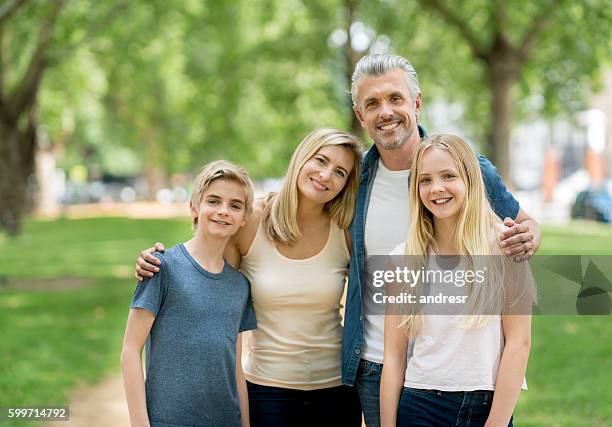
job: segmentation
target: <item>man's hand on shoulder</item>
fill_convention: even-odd
[[[155,252],[165,252],[165,246],[158,241],[154,246],[142,251],[138,257],[136,262],[135,275],[136,279],[141,283],[146,278],[153,277],[155,273],[159,272],[159,267],[161,264],[160,260],[152,255]]]
[[[539,248],[541,237],[539,224],[521,210],[515,221],[510,218],[504,218],[504,229],[500,235],[500,244],[503,254],[514,258],[516,262],[521,262],[530,259]]]

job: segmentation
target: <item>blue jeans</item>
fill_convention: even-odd
[[[343,386],[306,391],[259,385],[247,381],[247,385],[249,397],[249,407],[250,423],[252,427],[336,427],[340,426],[355,427],[361,427],[361,411],[357,394],[353,387]]]
[[[444,392],[445,391],[404,388],[401,397],[398,409],[397,427],[475,427],[484,425],[489,415],[493,398],[493,391]],[[512,418],[507,426],[512,427]]]
[[[380,384],[383,365],[373,362],[361,359],[359,365],[355,381],[355,386],[358,392],[365,421],[367,427],[380,427],[380,407],[379,403],[380,391]]]

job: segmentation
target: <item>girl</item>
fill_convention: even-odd
[[[499,256],[496,227],[501,224],[487,201],[480,169],[475,155],[464,141],[453,135],[437,135],[427,139],[418,146],[414,157],[410,186],[411,219],[407,241],[392,253],[409,255],[410,268],[432,270],[441,269],[439,256],[463,255],[454,270],[481,272],[485,280],[479,284],[473,276],[467,285],[419,282],[412,292],[417,295],[434,294],[439,290],[466,297],[465,309],[460,313],[450,316],[446,306],[408,304],[403,315],[387,315],[385,319],[384,346],[384,361],[381,385],[381,420],[383,426],[446,426],[458,425],[487,426],[512,426],[512,412],[522,387],[530,348],[531,303],[535,296],[527,262],[516,264]],[[520,283],[520,293],[510,289],[509,283]],[[413,345],[411,358],[407,359],[409,339]]]
[[[350,253],[347,229],[352,221],[358,184],[361,152],[361,142],[349,133],[332,128],[322,128],[314,131],[303,140],[293,154],[281,191],[255,203],[253,214],[248,217],[247,223],[232,239],[226,248],[225,257],[233,266],[238,266],[251,282],[252,298],[258,325],[247,341],[248,357],[245,368],[249,398],[251,426],[281,426],[322,425],[361,426],[361,414],[359,401],[355,390],[341,385],[341,348],[342,330],[340,308]],[[155,262],[150,253],[152,248],[139,259],[138,273],[145,277],[154,267],[144,261]]]

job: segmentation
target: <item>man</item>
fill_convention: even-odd
[[[426,131],[417,124],[422,102],[416,71],[404,57],[390,55],[367,55],[360,60],[354,70],[351,89],[354,113],[375,144],[367,153],[363,161],[356,211],[351,232],[352,246],[343,340],[343,384],[357,387],[367,427],[379,427],[379,391],[383,357],[383,334],[384,316],[371,314],[366,305],[373,299],[363,281],[365,258],[372,255],[387,255],[399,244],[405,240],[409,221],[408,182],[413,153]],[[478,156],[490,204],[508,228],[499,238],[507,256],[514,256],[517,262],[530,258],[540,245],[540,226],[523,211],[504,185],[492,164],[482,156]]]

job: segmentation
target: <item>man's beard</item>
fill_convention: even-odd
[[[415,125],[409,129],[400,129],[394,132],[393,139],[383,138],[377,137],[373,139],[377,147],[378,147],[384,150],[394,150],[399,148],[405,144],[414,132],[416,128]]]

